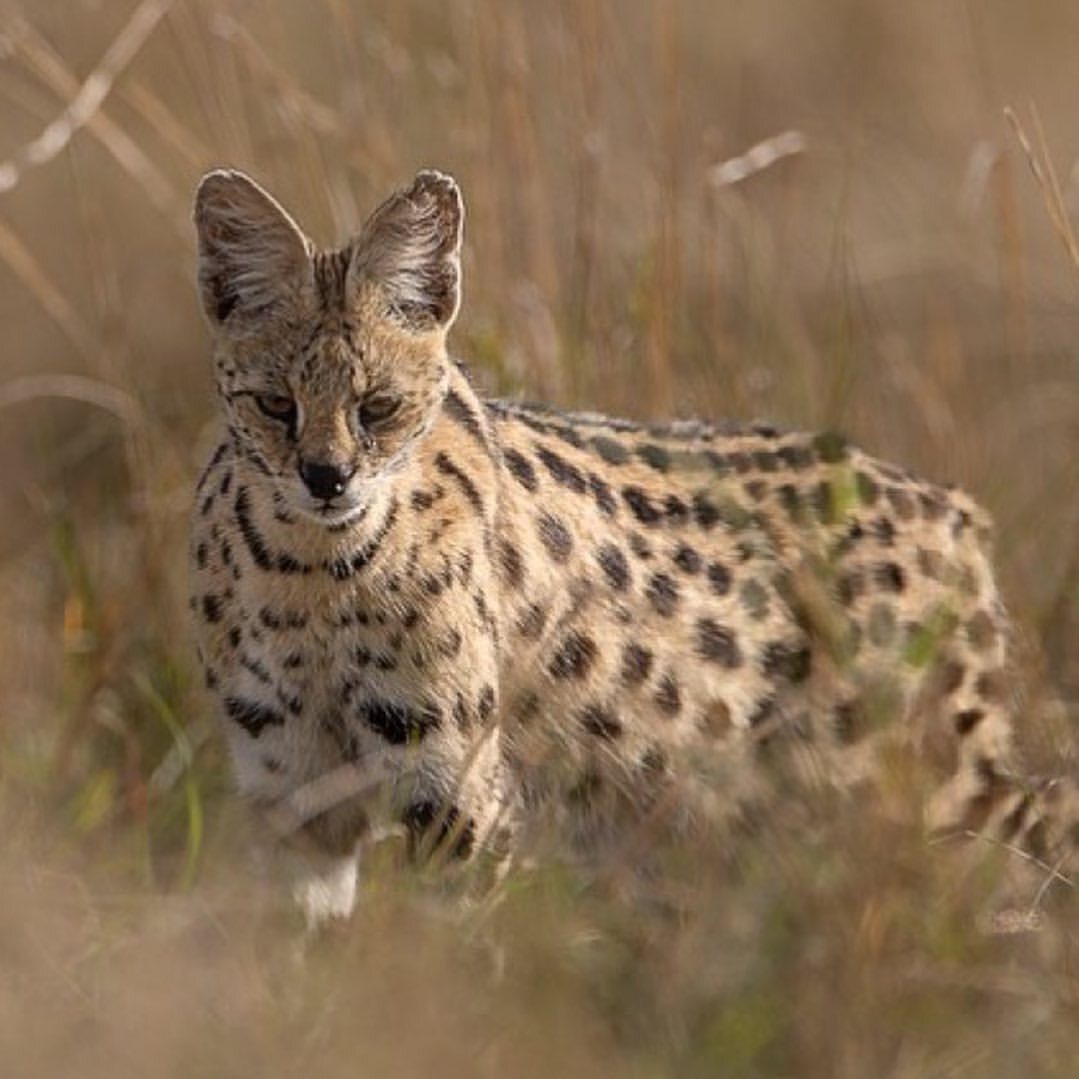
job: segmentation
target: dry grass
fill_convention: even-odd
[[[766,416],[789,425],[841,427],[877,453],[974,490],[998,518],[1001,574],[1021,629],[1029,757],[1045,772],[1073,767],[1079,676],[1079,379],[1075,261],[1074,85],[1079,13],[1074,4],[759,0],[755,3],[450,0],[446,3],[256,0],[15,0],[0,13],[0,417],[0,595],[0,818],[0,1035],[6,1075],[351,1074],[1072,1076],[1079,1053],[1079,914],[1063,887],[1036,898],[1051,914],[1040,934],[986,935],[978,922],[1008,852],[960,867],[880,817],[813,800],[808,818],[776,814],[742,850],[672,849],[656,893],[627,899],[623,881],[551,867],[512,875],[498,907],[469,913],[387,851],[372,865],[357,924],[298,961],[253,863],[193,667],[183,606],[185,519],[193,475],[212,429],[206,343],[193,288],[189,197],[201,169],[226,162],[254,171],[327,242],[354,228],[381,194],[427,163],[455,172],[468,197],[467,304],[454,344],[492,389],[636,415]],[[1014,104],[1027,147],[1016,144],[1002,111]]]

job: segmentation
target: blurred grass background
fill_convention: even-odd
[[[454,172],[468,201],[465,308],[452,342],[489,390],[638,416],[727,416],[842,429],[877,454],[973,490],[998,520],[1000,572],[1019,627],[1027,755],[1046,773],[1071,768],[1079,695],[1079,285],[1001,110],[1036,103],[1069,209],[1079,203],[1075,114],[1079,10],[1071,1],[879,0],[551,0],[309,0],[6,0],[0,7],[0,809],[0,1039],[6,1075],[569,1075],[1074,1076],[1079,1055],[1079,919],[1072,894],[1038,935],[986,936],[977,921],[1005,854],[964,872],[878,817],[815,805],[813,829],[786,828],[780,811],[742,851],[671,850],[671,874],[648,903],[627,900],[617,880],[551,867],[513,876],[497,909],[465,915],[423,874],[376,862],[355,925],[299,962],[273,915],[195,675],[184,604],[186,519],[193,478],[213,434],[207,339],[196,303],[190,197],[203,169],[228,163],[251,171],[325,244],[343,238],[388,191],[428,164]],[[798,151],[739,180],[747,149],[777,137]],[[102,90],[65,142],[53,120]]]

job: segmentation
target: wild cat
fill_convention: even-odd
[[[426,170],[377,208],[358,235],[337,249],[320,250],[272,197],[239,171],[213,171],[202,180],[196,199],[200,296],[210,327],[223,435],[198,485],[192,544],[192,601],[207,684],[217,698],[240,790],[258,805],[289,811],[308,842],[310,870],[298,890],[312,919],[349,913],[355,899],[357,847],[372,824],[372,806],[404,824],[415,842],[462,858],[554,822],[574,849],[595,852],[643,827],[716,828],[764,795],[783,797],[762,749],[786,740],[830,782],[845,784],[869,774],[881,738],[898,737],[921,746],[942,778],[928,811],[934,826],[994,830],[1041,852],[1057,841],[1043,810],[1061,788],[1028,789],[1012,778],[1011,692],[1006,670],[1008,625],[990,569],[988,518],[967,495],[913,477],[831,436],[686,422],[652,425],[482,398],[445,344],[460,304],[463,203],[453,178]]]

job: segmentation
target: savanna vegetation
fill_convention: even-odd
[[[186,518],[195,475],[214,432],[206,334],[196,300],[190,198],[203,169],[231,163],[257,175],[327,244],[355,229],[375,202],[425,164],[455,173],[468,201],[464,312],[452,345],[490,391],[642,417],[721,416],[841,430],[881,456],[972,490],[997,518],[999,571],[1016,621],[1023,743],[1032,771],[1074,774],[1079,700],[1079,253],[1066,221],[1079,202],[1076,110],[1079,7],[1068,0],[908,0],[552,0],[6,0],[0,11],[0,1073],[13,1076],[422,1075],[1075,1076],[1079,1057],[1079,917],[1075,885],[1042,868],[1023,897],[1026,932],[996,932],[986,913],[1016,852],[979,843],[966,857],[929,845],[909,819],[818,793],[762,819],[744,843],[667,850],[668,874],[630,891],[616,866],[601,873],[545,861],[513,871],[488,901],[462,906],[442,874],[408,867],[390,843],[372,854],[354,923],[297,951],[297,928],[281,915],[245,811],[235,803],[190,644],[185,596]]]

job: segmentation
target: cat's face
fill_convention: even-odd
[[[421,172],[410,187],[396,193],[374,213],[358,237],[339,251],[318,252],[282,208],[248,178],[239,173],[213,172],[200,185],[195,211],[200,243],[199,277],[204,308],[215,334],[214,353],[217,385],[230,429],[240,449],[282,496],[288,508],[329,525],[340,525],[361,514],[376,488],[400,467],[431,426],[445,394],[448,376],[445,336],[458,310],[462,205],[455,182],[439,173]]]

